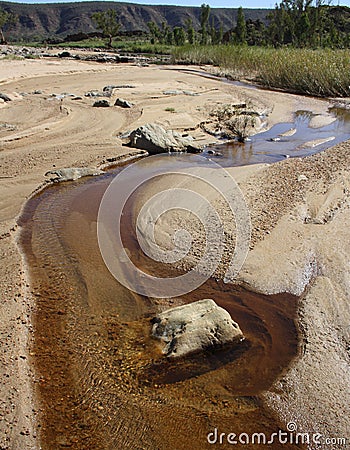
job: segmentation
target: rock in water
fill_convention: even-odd
[[[46,172],[44,176],[53,176],[50,180],[56,182],[69,181],[73,181],[86,176],[93,176],[100,175],[105,172],[99,169],[87,168],[82,168],[74,167],[72,168],[64,168],[56,170]]]
[[[182,135],[175,131],[169,130],[165,130],[160,126],[156,124],[146,124],[138,128],[130,133],[130,146],[136,148],[142,149],[147,151],[151,154],[156,154],[170,152],[176,152],[187,151],[191,153],[196,153],[201,152],[201,148],[196,146],[192,137],[188,135]]]
[[[159,314],[152,320],[152,335],[166,343],[163,352],[170,358],[174,358],[181,357],[208,349],[242,341],[244,337],[239,325],[232,320],[228,312],[224,309],[220,307],[211,299],[205,299],[193,303],[173,308]]]

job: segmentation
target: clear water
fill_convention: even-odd
[[[217,162],[224,166],[237,166],[260,163],[270,163],[277,162],[290,157],[302,157],[317,153],[344,141],[350,139],[350,111],[338,108],[332,108],[329,113],[337,119],[330,124],[319,128],[310,127],[310,121],[316,115],[309,111],[297,111],[293,122],[281,123],[277,124],[270,129],[259,133],[253,136],[244,143],[234,142],[228,142],[207,147],[203,154],[209,158],[215,158]],[[304,146],[310,141],[332,138],[335,138],[331,140],[314,146]],[[284,133],[292,129],[297,130],[292,136],[280,136]],[[222,154],[222,156],[213,156],[207,152],[213,150]]]

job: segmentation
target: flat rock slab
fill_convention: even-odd
[[[77,167],[73,167],[71,168],[65,168],[49,171],[45,173],[45,176],[51,176],[51,181],[57,182],[70,181],[74,181],[80,178],[87,176],[95,176],[100,175],[105,172],[99,169],[85,167],[81,168]]]
[[[163,353],[170,358],[176,358],[203,351],[213,348],[241,342],[244,338],[243,334],[237,323],[232,320],[230,314],[224,309],[220,307],[211,299],[205,299],[193,303],[173,308],[159,314],[152,320],[152,335],[164,342]]]

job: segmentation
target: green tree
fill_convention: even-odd
[[[174,27],[173,32],[175,45],[180,46],[185,44],[186,40],[186,35],[184,29],[181,27]]]
[[[201,37],[201,44],[205,46],[208,42],[208,25],[210,13],[210,6],[206,4],[202,4],[201,6],[200,17],[201,31],[200,29]]]
[[[295,36],[296,34],[295,42],[298,47],[302,47],[310,44],[311,23],[308,11],[304,11],[300,16],[298,21],[296,24],[296,29]]]
[[[269,25],[266,31],[267,39],[268,43],[276,47],[285,43],[285,12],[282,7],[279,7],[276,3],[275,9],[267,16],[269,20]]]
[[[209,27],[209,31],[211,44],[217,44],[217,32],[216,30],[214,17],[212,15],[211,19],[211,23]]]
[[[266,28],[263,22],[259,19],[258,19],[254,21],[252,19],[248,19],[246,22],[247,32],[247,44],[251,46],[261,46],[266,45]]]
[[[112,41],[113,37],[117,36],[120,28],[119,18],[117,17],[117,13],[114,9],[110,9],[103,12],[97,12],[93,13],[91,17],[94,22],[98,28],[102,30],[103,34],[108,37],[108,47],[112,48]]]
[[[168,29],[166,37],[166,44],[169,45],[174,45],[174,35],[173,30],[169,29],[171,28],[169,26]]]
[[[330,32],[332,25],[327,22],[327,8],[333,2],[330,0],[282,0],[282,1],[269,16],[270,23],[268,29],[269,41],[275,45],[291,44],[298,47],[323,45],[333,39],[338,39],[335,33]]]
[[[187,39],[189,44],[194,44],[196,40],[196,34],[193,26],[193,22],[191,18],[187,18],[185,22],[186,27]]]
[[[224,33],[223,25],[222,22],[220,22],[219,29],[217,33],[217,41],[220,45],[223,41]]]
[[[166,22],[162,22],[160,30],[159,42],[162,44],[163,44],[167,43],[169,32],[171,33],[170,27],[169,26]]]
[[[235,29],[236,39],[237,43],[242,44],[246,44],[247,40],[247,34],[246,23],[244,14],[243,9],[242,7],[239,7],[238,11],[237,20],[236,31]]]
[[[6,44],[7,42],[4,35],[5,28],[9,27],[14,24],[18,21],[18,17],[15,15],[1,8],[0,9],[0,43],[2,44]]]
[[[147,24],[148,27],[150,32],[151,39],[151,43],[153,44],[159,41],[161,33],[160,29],[159,28],[155,22],[151,21],[150,20]]]

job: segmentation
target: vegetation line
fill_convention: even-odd
[[[267,88],[280,89],[296,93],[324,97],[350,97],[350,23],[343,14],[348,8],[331,6],[332,0],[282,0],[274,9],[267,11],[265,19],[246,19],[243,7],[237,8],[236,16],[229,29],[224,29],[222,22],[212,15],[210,6],[203,3],[192,18],[188,17],[180,23],[171,25],[165,21],[160,24],[153,21],[147,22],[148,32],[140,30],[134,34],[123,34],[120,30],[126,27],[117,5],[111,9],[103,10],[92,10],[89,19],[97,31],[89,34],[81,32],[71,36],[72,42],[68,42],[67,37],[61,44],[66,47],[73,47],[107,48],[112,51],[124,52],[172,55],[172,61],[193,64],[211,64],[219,67],[219,73],[235,79],[246,79],[254,81]],[[4,32],[8,33],[19,25],[20,17],[12,13],[7,5],[7,9],[0,7],[0,43],[6,43]]]
[[[254,81],[265,87],[281,89],[300,94],[304,94],[322,97],[350,97],[350,54],[348,50],[315,49],[305,49],[285,47],[279,49],[263,47],[253,47],[233,45],[197,46],[186,46],[174,48],[172,56],[173,62],[191,64],[210,64],[218,66],[220,74],[235,79],[245,79]]]

